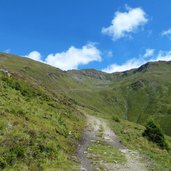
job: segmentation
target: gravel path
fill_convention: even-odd
[[[80,170],[83,171],[98,171],[102,170],[111,171],[147,171],[147,164],[149,163],[145,163],[140,155],[137,151],[133,151],[123,146],[120,142],[118,138],[115,134],[108,126],[104,119],[100,119],[98,118],[93,116],[87,115],[87,126],[84,131],[81,141],[78,147],[77,153],[79,158],[81,162],[81,166]],[[94,154],[88,154],[87,150],[92,143],[97,142],[104,142],[110,146],[117,148],[125,157],[127,161],[125,164],[114,163],[100,163],[103,165],[103,169],[102,167],[95,166],[91,163],[93,163],[92,158],[86,156],[90,156]],[[103,136],[99,138],[99,134],[103,134]]]

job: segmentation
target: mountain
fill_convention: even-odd
[[[92,91],[88,90],[83,90],[72,92],[72,97],[87,105],[91,108],[100,112],[110,118],[111,116],[116,115],[133,122],[144,124],[149,117],[153,117],[161,126],[167,135],[171,135],[171,103],[170,105],[171,97],[171,62],[158,61],[160,62],[151,62],[141,66],[140,68],[118,73],[109,74],[94,70],[68,71],[72,78],[85,84],[91,86]],[[83,96],[85,98],[79,98]]]
[[[28,59],[1,53],[0,67],[5,68],[19,77],[32,84],[32,85],[41,86],[45,89],[56,95],[62,94],[81,104],[81,105],[98,112],[110,119],[113,115],[117,115],[123,118],[134,122],[143,124],[150,116],[154,117],[159,122],[161,126],[168,135],[171,135],[171,81],[170,77],[171,73],[171,62],[166,62],[162,61],[156,62],[150,62],[141,66],[138,69],[117,73],[108,74],[94,69],[80,70],[62,71],[56,68]]]
[[[155,121],[159,123],[161,127],[167,135],[171,136],[171,77],[171,62],[167,62],[161,61],[148,63],[138,68],[123,72],[110,74],[92,69],[64,71],[36,61],[26,58],[4,53],[0,53],[0,122],[0,141],[1,147],[0,168],[14,168],[24,170],[28,168],[32,170],[38,170],[57,167],[62,170],[66,170],[71,167],[74,170],[78,163],[75,152],[78,141],[85,126],[85,119],[84,114],[87,113],[110,120],[115,117],[125,120],[144,125],[148,119],[152,117]]]

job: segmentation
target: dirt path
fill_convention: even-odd
[[[81,171],[101,171],[99,170],[106,171],[148,171],[147,166],[143,160],[143,159],[137,151],[133,151],[128,149],[122,145],[117,137],[113,131],[108,127],[106,122],[102,119],[97,118],[93,116],[88,115],[87,118],[87,126],[84,132],[82,139],[78,148],[78,156],[81,162]],[[121,158],[125,158],[125,162],[120,163],[116,160],[116,156],[114,152],[111,151],[115,149],[121,154],[117,154],[119,157],[124,156]],[[101,149],[97,148],[95,152],[94,148],[94,147],[101,147],[104,151],[103,150],[101,154]],[[108,152],[110,154],[105,154]]]

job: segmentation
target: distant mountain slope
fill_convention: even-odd
[[[143,124],[150,116],[156,119],[167,134],[171,136],[171,62],[151,62],[144,65],[139,68],[119,73],[115,73],[109,74],[99,71],[93,69],[89,70],[81,70],[79,71],[75,70],[64,72],[56,68],[25,58],[21,58],[13,55],[1,53],[0,56],[0,67],[8,70],[19,79],[23,79],[36,87],[40,87],[44,92],[60,96],[61,98],[66,97],[83,107],[87,111],[97,113],[106,118],[112,118],[113,115],[117,115],[122,118],[135,122]]]
[[[160,124],[164,130],[168,135],[171,135],[171,62],[159,62],[155,63],[149,63],[142,66],[136,70],[134,70],[132,74],[120,81],[117,86],[113,83],[113,90],[116,91],[118,90],[118,86],[120,83],[120,93],[124,97],[125,107],[125,116],[128,120],[140,123],[143,123],[150,116],[154,117]]]
[[[72,77],[83,82],[91,84],[93,88],[93,92],[87,91],[86,93],[83,91],[78,92],[74,92],[74,96],[84,103],[92,107],[106,115],[107,118],[113,115],[118,115],[123,118],[127,119],[131,121],[143,124],[149,117],[153,117],[159,122],[161,126],[168,135],[171,135],[171,62],[165,62],[161,61],[159,62],[151,62],[144,65],[137,69],[132,70],[119,73],[108,74],[101,72],[93,70],[69,71]],[[80,97],[84,95],[84,98],[80,98]]]

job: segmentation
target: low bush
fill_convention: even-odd
[[[148,140],[153,142],[157,144],[160,147],[164,149],[168,149],[168,144],[166,143],[164,135],[159,125],[158,125],[152,120],[151,120],[147,122],[145,131],[143,132],[143,136],[147,137]]]
[[[118,116],[113,115],[112,117],[112,121],[113,120],[116,122],[120,122],[120,120]]]

